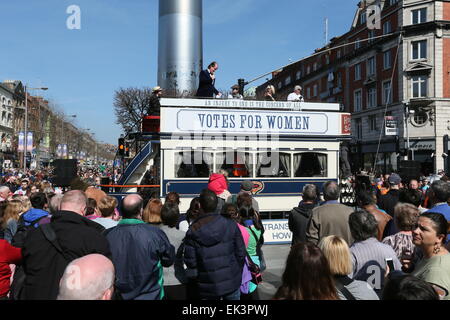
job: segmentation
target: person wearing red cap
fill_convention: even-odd
[[[231,196],[231,194],[228,190],[228,183],[226,179],[225,175],[217,173],[213,173],[210,177],[208,184],[208,189],[214,192],[218,198],[218,203],[217,207],[216,212],[221,212],[223,205],[228,201]]]

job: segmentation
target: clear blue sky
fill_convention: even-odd
[[[43,96],[59,105],[68,115],[77,114],[75,125],[85,128],[91,128],[98,140],[116,144],[121,131],[113,112],[113,92],[120,87],[152,87],[156,85],[157,67],[158,0],[32,0],[10,1],[2,0],[0,4],[1,17],[0,22],[0,80],[13,79],[22,81],[33,87],[45,86],[50,88]],[[294,61],[312,53],[314,49],[324,46],[324,18],[329,17],[329,38],[345,33],[349,30],[356,8],[357,0],[338,1],[334,0],[204,0],[204,51],[203,56],[205,65],[214,59],[220,63],[216,84],[219,89],[227,89],[240,78],[251,79],[289,63],[289,58]],[[70,30],[66,29],[67,7],[74,4],[81,8],[81,30]]]

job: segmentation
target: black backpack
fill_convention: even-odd
[[[45,218],[48,216],[44,216],[37,219],[31,222],[29,226],[25,226],[25,221],[23,218],[23,214],[19,219],[16,233],[13,238],[11,243],[14,247],[23,248],[25,240],[30,230],[31,230],[35,229],[34,225],[38,223],[41,219]]]

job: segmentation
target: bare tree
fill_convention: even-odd
[[[116,123],[122,126],[123,130],[126,132],[139,131],[141,127],[142,116],[147,113],[147,111],[150,105],[150,99],[152,92],[150,88],[129,88],[125,89],[121,88],[115,92],[114,103],[114,111],[117,118]]]

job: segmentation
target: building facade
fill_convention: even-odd
[[[404,0],[367,0],[359,2],[350,30],[344,35],[333,38],[327,46],[316,50],[313,55],[294,63],[273,75],[272,79],[258,88],[257,95],[262,98],[265,87],[271,83],[277,90],[277,99],[284,101],[295,85],[302,85],[305,100],[311,102],[340,102],[343,110],[352,113],[352,169],[371,171],[374,167],[378,173],[398,170],[400,160],[405,159],[420,161],[423,174],[449,169],[444,137],[450,133],[450,1]],[[391,128],[386,130],[386,116]]]

